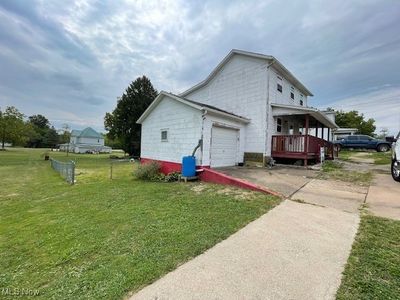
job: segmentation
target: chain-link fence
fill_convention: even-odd
[[[75,180],[75,162],[73,161],[66,162],[62,162],[55,160],[51,158],[50,160],[51,164],[51,167],[59,173],[68,183],[73,184],[74,184]]]

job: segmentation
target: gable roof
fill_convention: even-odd
[[[99,139],[104,137],[96,131],[90,127],[88,127],[83,130],[72,130],[71,132],[71,136],[76,137],[84,137],[95,138]]]
[[[239,55],[261,59],[268,61],[271,67],[273,65],[274,68],[286,78],[293,83],[295,87],[296,87],[304,94],[308,96],[313,96],[313,94],[287,69],[273,56],[267,55],[246,51],[236,49],[232,49],[229,53],[217,66],[207,77],[207,78],[199,83],[178,95],[184,97],[192,92],[208,84],[223,67],[234,55]]]
[[[155,99],[135,123],[141,124],[146,118],[162,100],[166,96],[174,100],[191,107],[202,111],[209,112],[227,117],[246,123],[250,122],[250,119],[234,114],[210,105],[191,100],[163,91],[162,90]]]
[[[104,138],[99,133],[90,127],[85,128],[80,134],[79,137],[83,137],[96,138]]]

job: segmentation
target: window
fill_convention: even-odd
[[[304,105],[303,98],[304,97],[303,94],[300,94],[300,101],[299,102],[302,107]]]
[[[303,106],[304,102],[303,104],[303,100],[300,100],[300,105]]]
[[[283,91],[282,86],[282,85],[278,83],[277,86],[277,90],[282,93],[282,89]]]
[[[277,118],[277,132],[282,132],[282,119],[281,118]]]
[[[291,99],[295,100],[294,99],[294,93],[292,91],[290,95]]]
[[[166,130],[162,130],[161,133],[161,141],[168,141],[168,131]]]
[[[349,136],[346,138],[350,141],[357,141],[358,140],[358,136]]]

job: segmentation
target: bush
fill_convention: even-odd
[[[153,180],[159,176],[160,176],[160,172],[161,166],[158,162],[152,161],[152,162],[141,164],[135,169],[133,175],[139,179],[144,180]]]

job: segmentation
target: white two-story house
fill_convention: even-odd
[[[88,127],[83,130],[72,130],[69,143],[60,145],[60,151],[67,151],[77,153],[112,153],[112,148],[104,145],[104,137],[99,133],[90,127]]]
[[[325,149],[326,156],[333,156],[333,148],[331,143],[332,129],[337,128],[334,113],[320,111],[308,106],[308,97],[313,96],[311,92],[289,71],[275,58],[271,56],[238,50],[232,50],[209,75],[206,79],[184,92],[177,95],[165,92],[160,93],[137,122],[142,124],[141,151],[141,159],[157,160],[173,169],[181,163],[183,156],[191,155],[195,149],[196,165],[207,167],[218,167],[239,165],[249,160],[267,163],[272,159],[302,159],[306,165],[307,161],[320,159],[321,147]]]

